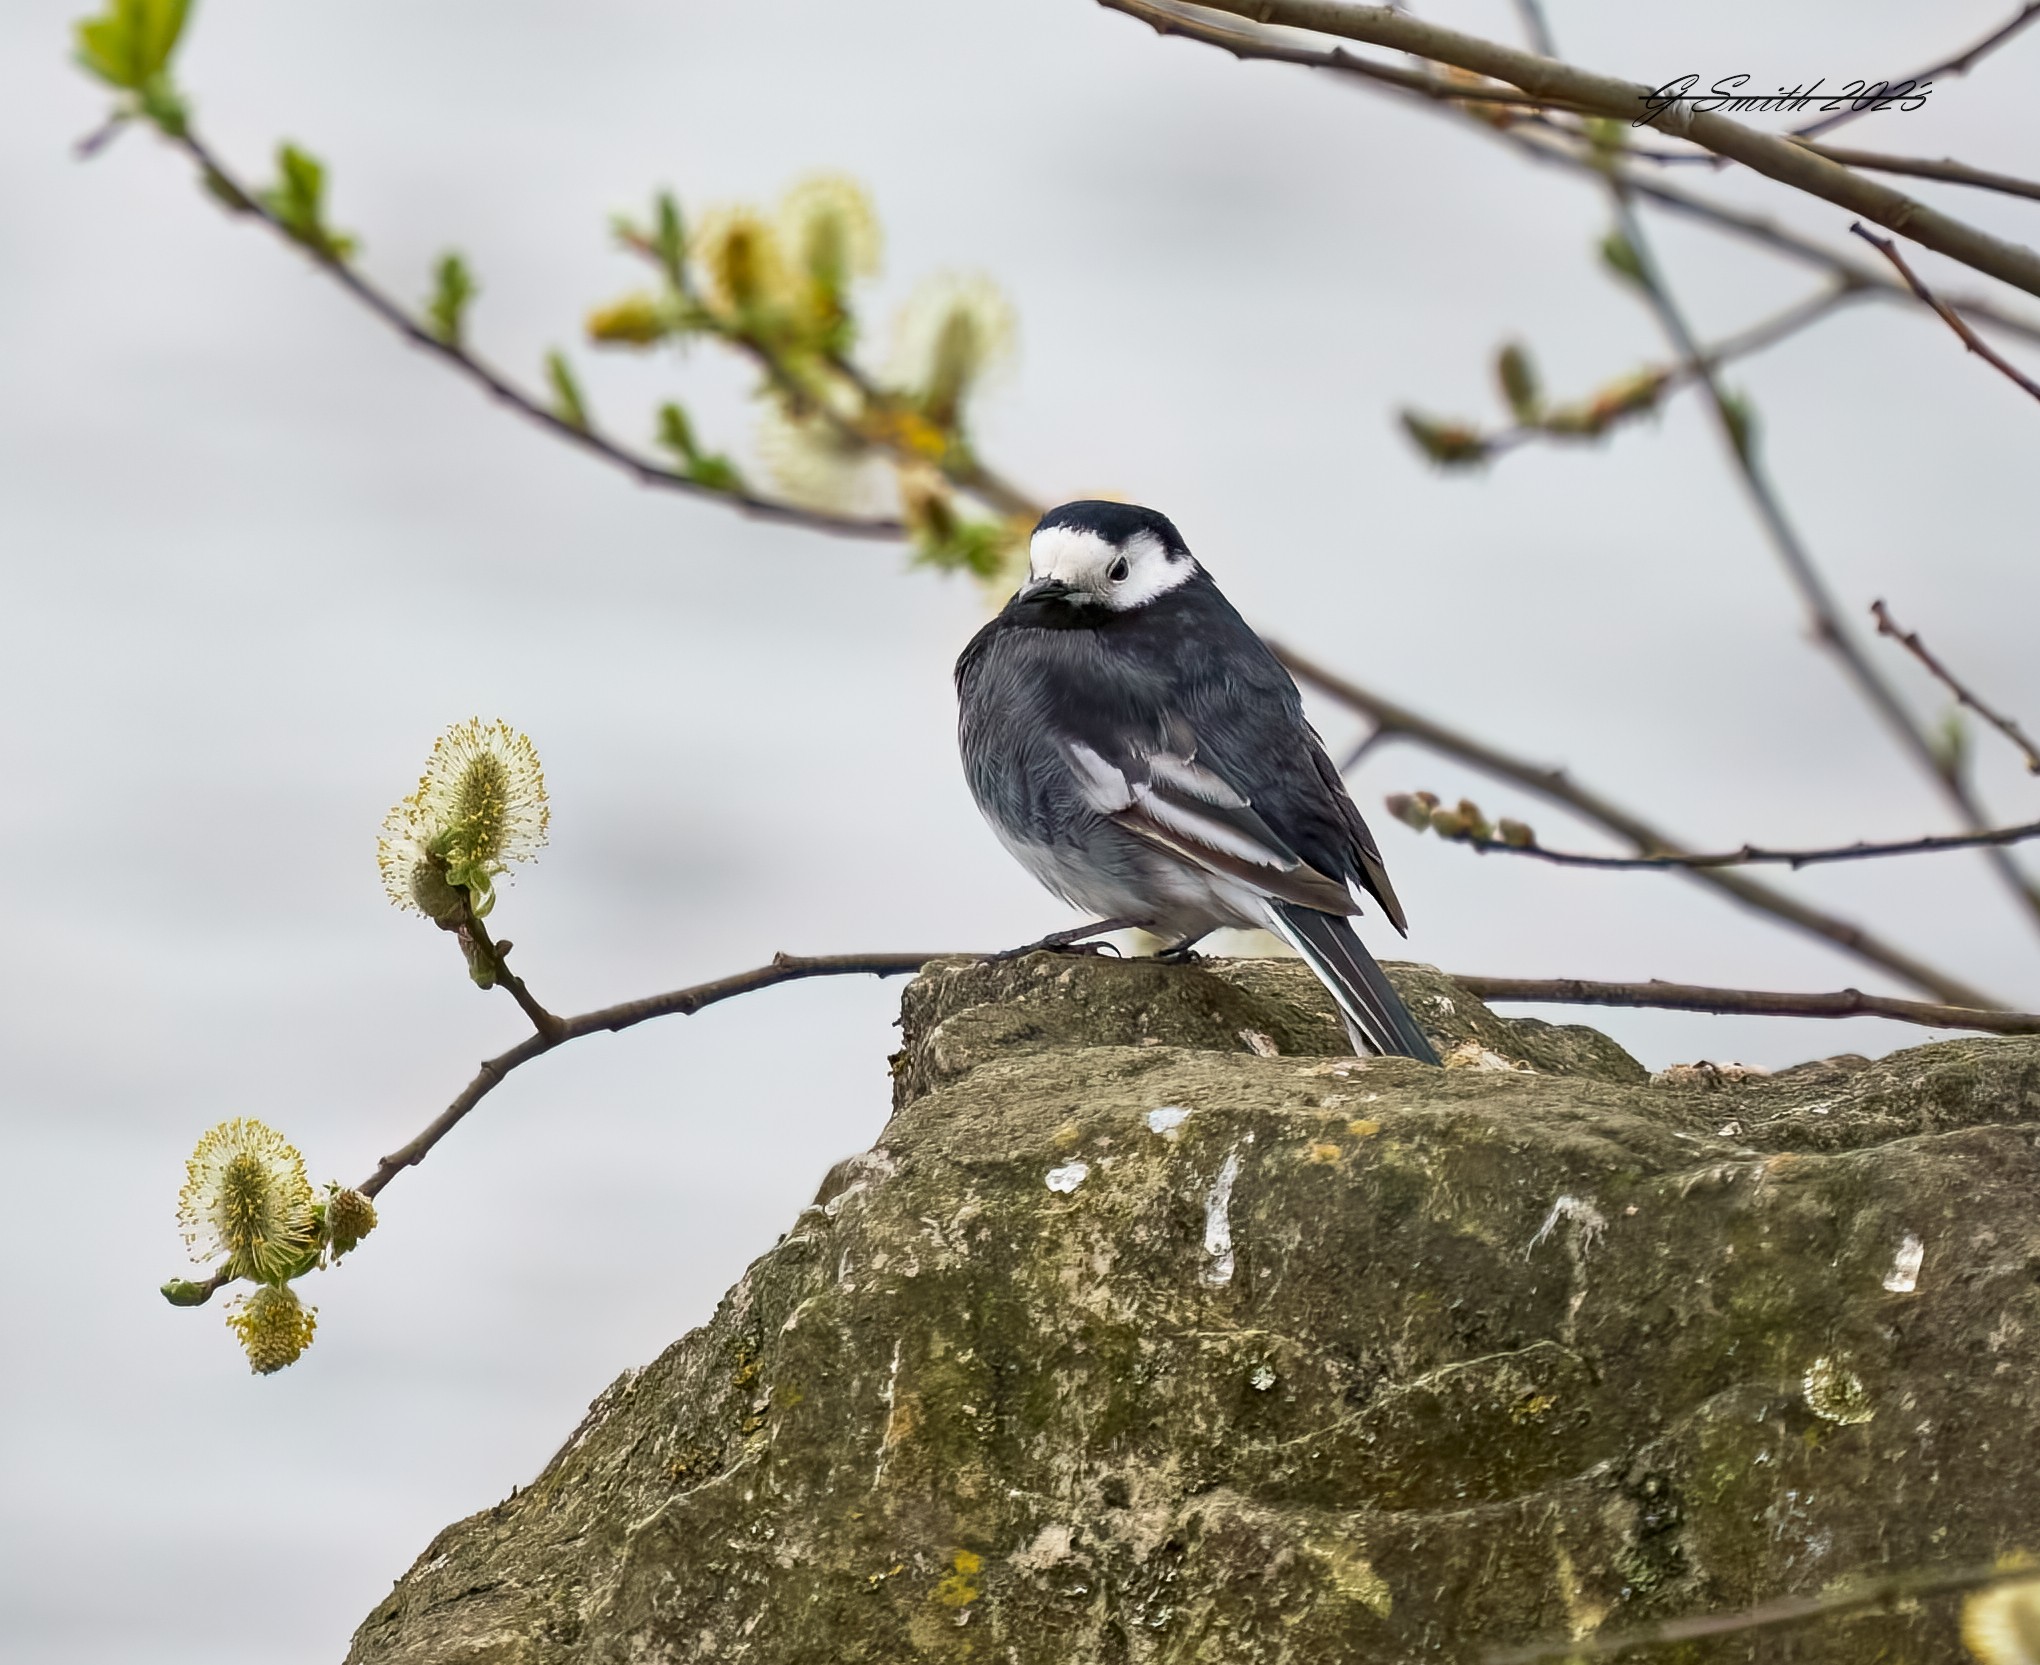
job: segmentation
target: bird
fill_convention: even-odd
[[[1408,924],[1374,839],[1313,728],[1287,669],[1221,593],[1166,515],[1133,504],[1083,499],[1049,510],[1030,533],[1028,579],[964,649],[956,665],[959,746],[970,791],[996,836],[1034,877],[1069,904],[1101,915],[1097,923],[1041,939],[1052,948],[1132,925],[1171,940],[1158,957],[1185,959],[1195,943],[1219,927],[1267,928],[1293,947],[1335,999],[1355,1051],[1440,1062],[1435,1049],[1348,922],[1371,903],[1405,936]]]

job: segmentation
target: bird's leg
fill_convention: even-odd
[[[1096,921],[1082,926],[1051,933],[1033,942],[986,956],[994,961],[1018,958],[1036,952],[1066,952],[1096,954],[1107,951],[1107,945],[1088,942],[1086,939],[1125,929],[1143,928],[1150,922],[1140,917],[1124,917]]]
[[[1206,928],[1170,945],[1151,956],[1157,962],[1169,964],[1190,964],[1199,957],[1193,952],[1195,944],[1210,934],[1213,928]]]

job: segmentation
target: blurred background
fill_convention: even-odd
[[[0,11],[0,629],[5,1209],[0,1211],[0,1653],[33,1662],[328,1660],[437,1528],[530,1478],[606,1382],[687,1331],[884,1116],[897,982],[812,982],[575,1047],[520,1073],[388,1197],[372,1244],[314,1284],[318,1345],[283,1375],[253,1379],[214,1307],[178,1313],[155,1290],[185,1264],[172,1217],[184,1156],[213,1121],[259,1115],[304,1148],[315,1178],[360,1179],[523,1028],[510,1000],[471,988],[453,945],[382,897],[374,832],[449,721],[503,715],[536,738],[555,803],[552,848],[506,889],[494,920],[541,999],[573,1011],[801,952],[1001,947],[1071,922],[981,827],[954,765],[949,665],[988,607],[972,582],[909,572],[899,549],[832,540],[642,489],[509,417],[389,334],[293,252],[202,198],[183,159],[136,131],[87,166],[69,151],[109,101],[67,62],[75,0],[17,0]],[[1599,268],[1605,198],[1425,113],[1305,71],[1236,62],[1084,3],[464,0],[203,1],[179,64],[209,138],[254,178],[291,137],[332,165],[331,211],[379,280],[422,299],[431,260],[458,245],[482,281],[471,337],[520,373],[635,277],[604,228],[669,183],[692,210],[840,168],[872,188],[890,239],[874,322],[931,269],[991,273],[1019,310],[1020,354],[979,405],[984,455],[1044,500],[1105,491],[1164,508],[1251,620],[1391,695],[1605,788],[1699,846],[1909,837],[1950,823],[1821,652],[1691,398],[1599,447],[1527,450],[1474,477],[1441,475],[1397,431],[1399,405],[1494,419],[1493,349],[1525,339],[1556,393],[1582,393],[1664,353],[1647,312]],[[1924,316],[1869,303],[1737,369],[1788,504],[1852,613],[1880,594],[1987,695],[2040,722],[2030,467],[2040,412]],[[1547,843],[1606,847],[1557,813],[1407,748],[1382,747],[1355,778],[1415,925],[1405,953],[1464,972],[1908,991],[1671,876],[1564,871],[1422,839],[1379,812],[1382,793],[1423,787],[1532,820]],[[1911,70],[1999,22],[2003,1],[1658,7],[1552,0],[1558,44],[1578,63],[1655,80],[1748,71],[1760,85]],[[1975,856],[1827,868],[1780,880],[2028,1007],[2040,1002],[2040,943]],[[2036,173],[2033,35],[1908,113],[1858,122],[1849,142]],[[1576,1010],[1655,1066],[1704,1057],[1770,1065],[1932,1039],[1901,1027]],[[749,375],[709,348],[687,359],[576,356],[601,418],[630,436],[680,387],[711,444],[743,450]],[[1728,331],[1815,287],[1810,275],[1692,226],[1652,220],[1663,265],[1706,336]],[[1844,244],[1847,215],[1743,176],[1686,178]],[[1981,735],[1978,778],[2005,822],[2037,813],[2016,759]],[[1964,217],[2030,241],[2040,207],[1969,192]],[[1514,9],[1468,1],[1424,13],[1514,41]],[[1939,695],[1884,643],[1889,670],[1932,713]],[[1321,709],[1335,751],[1358,729]]]

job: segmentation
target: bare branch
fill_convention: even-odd
[[[1962,341],[1970,352],[1979,356],[2036,399],[2040,399],[2040,386],[1990,347],[1952,308],[1938,300],[1917,276],[1890,239],[1879,237],[1858,222],[1850,230],[1878,249],[1894,265],[1913,292],[1924,303],[1932,307]]]
[[[1932,160],[1808,143],[1805,147],[1831,160],[1855,168],[1930,179],[2040,200],[2040,182],[1975,168],[1951,159]]]
[[[1930,835],[1911,840],[1789,850],[1745,845],[1734,851],[1698,854],[1657,852],[1629,857],[1554,850],[1535,843],[1522,844],[1480,836],[1446,837],[1447,842],[1462,843],[1482,853],[1496,851],[1535,858],[1560,866],[1605,870],[1654,870],[1707,869],[1766,864],[1788,866],[1796,870],[1811,865],[2001,846],[2040,838],[2040,821],[1956,835]]]
[[[1383,7],[1357,5],[1348,0],[1209,0],[1208,8],[1254,21],[1311,30],[1415,55],[1505,82],[1539,99],[1627,121],[1638,120],[1804,192],[1823,199],[2030,294],[2040,295],[2040,254],[1966,224],[1826,158],[1791,139],[1765,133],[1721,115],[1667,101],[1653,111],[1648,102],[1653,89],[1493,42]]]
[[[1175,36],[1217,46],[1242,59],[1264,60],[1331,70],[1375,82],[1440,103],[1467,103],[1528,110],[1580,108],[1567,101],[1539,98],[1493,82],[1460,82],[1402,66],[1359,57],[1341,48],[1309,48],[1249,30],[1217,24],[1171,5],[1145,0],[1098,0],[1099,5],[1145,22],[1162,36]]]
[[[1470,106],[1485,103],[1504,110],[1512,103],[1536,104],[1525,96],[1472,89],[1417,72],[1372,64],[1340,51],[1301,47],[1266,32],[1220,24],[1147,0],[1099,0],[1099,4],[1148,22],[1159,32],[1219,47],[1239,59],[1299,64],[1341,73],[1416,95],[1427,107],[1462,118],[1531,159],[1603,180],[1610,176],[1609,159],[1595,155],[1564,128],[1533,131],[1523,125],[1506,126],[1476,114]],[[1822,270],[1867,293],[1915,304],[1915,296],[1899,281],[1768,218],[1699,197],[1638,172],[1617,168],[1613,173],[1632,193],[1784,256]],[[1950,301],[1963,315],[2040,343],[2040,324],[2017,316],[1980,297],[1959,296]],[[1719,163],[1720,159],[1695,151],[1694,158]]]
[[[222,185],[221,194],[310,257],[322,271],[412,344],[433,354],[535,425],[627,472],[643,484],[721,502],[750,517],[796,525],[841,536],[896,541],[906,534],[897,520],[846,516],[706,484],[587,427],[568,421],[526,393],[460,344],[435,334],[394,299],[329,250],[313,246],[297,236],[225,167],[197,134],[187,131],[170,139],[197,163],[205,177]]]
[[[1933,80],[1944,75],[1964,75],[1978,62],[2023,30],[2040,12],[2040,0],[2029,0],[2008,22],[1951,58],[1910,76],[1897,78],[1887,86],[1900,81],[1920,82]],[[1794,130],[1793,138],[1807,139],[1856,119],[1868,111],[1853,109],[1834,113]]]
[[[1880,635],[1896,639],[1938,680],[1951,692],[1960,704],[1976,713],[2022,752],[2030,773],[2040,774],[2040,750],[2016,722],[1983,703],[1929,651],[1917,633],[1904,631],[1891,616],[1885,603],[1880,598],[1871,606]]]
[[[1761,523],[1803,604],[1814,639],[1834,655],[1867,704],[1945,796],[1971,832],[1987,830],[1990,819],[1962,776],[1943,767],[1930,737],[1845,622],[1835,596],[1788,516],[1748,430],[1748,418],[1733,405],[1712,366],[1699,364],[1725,446]],[[1619,185],[1612,187],[1621,229],[1634,249],[1645,280],[1642,287],[1676,352],[1689,361],[1701,362],[1690,326],[1655,264],[1633,208]],[[1986,858],[2036,923],[2040,925],[2040,889],[2029,881],[2001,846],[1986,847]]]
[[[1534,764],[1424,716],[1322,666],[1294,650],[1277,647],[1278,658],[1301,681],[1376,722],[1387,737],[1405,739],[1572,810],[1645,853],[1683,853],[1683,844],[1603,795],[1572,780],[1564,771]],[[1742,905],[1828,943],[1954,1005],[1985,1008],[1997,1004],[1989,996],[1852,923],[1808,905],[1767,884],[1740,873],[1698,868],[1682,870],[1693,880],[1726,894]]]
[[[493,970],[495,982],[509,992],[539,1035],[564,1039],[562,1021],[536,1000],[520,977],[509,969],[507,957],[512,946],[508,941],[498,944],[493,941],[480,920],[471,917],[462,924],[450,927],[463,941],[464,948],[471,944],[485,956]]]
[[[788,982],[822,976],[911,974],[945,955],[883,953],[808,957],[777,954],[768,964],[719,979],[553,1021],[557,1025],[482,1063],[470,1084],[416,1138],[385,1157],[358,1189],[373,1199],[401,1170],[419,1164],[446,1135],[515,1069],[569,1042],[595,1033],[619,1031],[659,1017],[691,1014],[721,1001]],[[1455,977],[1479,998],[1567,1003],[1666,1006],[1692,1010],[1829,1016],[1880,1015],[1940,1027],[1966,1027],[2002,1033],[2040,1033],[2040,1017],[1961,1005],[1933,1005],[1866,995],[1852,989],[1835,994],[1770,994],[1663,983],[1629,984]]]
[[[2003,1034],[2040,1034],[2040,1014],[1905,1000],[1867,994],[1853,988],[1830,993],[1767,992],[1652,981],[1636,983],[1479,977],[1453,974],[1453,979],[1482,1001],[1598,1005],[1668,1009],[1727,1015],[1762,1015],[1829,1018],[1876,1016],[1932,1027],[1958,1028]]]
[[[778,954],[766,965],[701,984],[559,1020],[551,1033],[540,1032],[481,1064],[473,1080],[417,1137],[385,1157],[357,1189],[373,1199],[404,1169],[421,1163],[436,1145],[515,1069],[569,1042],[595,1033],[619,1031],[659,1017],[691,1014],[722,1001],[787,982],[822,976],[911,974],[942,956],[935,954],[889,953],[806,957]],[[2040,1016],[1959,1005],[1938,1005],[1866,995],[1852,989],[1833,994],[1774,994],[1654,982],[1635,984],[1454,977],[1478,998],[1580,1004],[1659,1006],[1700,1011],[1817,1016],[1879,1015],[1939,1027],[1962,1027],[2002,1033],[2040,1033]]]
[[[1486,1655],[1480,1665],[1560,1665],[1563,1661],[1609,1657],[1638,1648],[1748,1632],[1788,1628],[1868,1608],[1898,1609],[1902,1604],[1929,1597],[2032,1579],[2032,1570],[1996,1565],[1902,1573],[1854,1583],[1816,1595],[1788,1596],[1733,1613],[1708,1614],[1670,1620],[1632,1630],[1532,1647],[1499,1650]]]
[[[823,976],[861,975],[892,976],[916,973],[935,960],[1004,958],[1008,955],[881,953],[806,957],[780,953],[765,965],[703,983],[561,1019],[545,1014],[547,1022],[519,1044],[481,1063],[474,1078],[415,1138],[383,1158],[356,1190],[374,1199],[404,1170],[417,1165],[514,1070],[572,1041],[603,1032],[620,1031],[660,1017],[692,1014],[709,1006],[779,984]],[[1831,994],[1767,993],[1654,982],[1636,984],[1449,976],[1479,999],[1512,1002],[1662,1007],[1705,1012],[1828,1017],[1875,1015],[1935,1027],[1961,1028],[2006,1034],[2040,1033],[2040,1015],[1891,999],[1850,989]],[[200,1306],[235,1277],[224,1269],[189,1287],[176,1304]],[[1128,923],[1112,919],[1043,939],[1057,944]]]
[[[1617,169],[1615,175],[1630,194],[1735,235],[1785,257],[1823,269],[1884,299],[1917,304],[1917,298],[1900,282],[1767,217],[1699,197],[1634,170]],[[1995,326],[2029,341],[2040,342],[2040,323],[2011,314],[1980,296],[1952,297],[1950,303],[1967,318]],[[1575,171],[1600,173],[1592,161],[1565,148],[1512,133],[1503,135],[1528,156],[1570,167]]]
[[[1654,381],[1659,396],[1703,380],[1707,371],[1762,351],[1819,322],[1846,303],[1864,294],[1869,286],[1852,283],[1845,275],[1829,286],[1701,350],[1698,357],[1671,365],[1651,366],[1635,374],[1634,382]],[[1608,427],[1568,428],[1546,419],[1516,424],[1482,437],[1483,459],[1494,458],[1533,442],[1598,441],[1606,437]]]
[[[897,953],[887,954],[798,957],[778,953],[769,964],[716,980],[554,1021],[556,1028],[537,1032],[518,1045],[483,1062],[469,1085],[416,1138],[381,1160],[373,1174],[357,1188],[372,1199],[400,1172],[421,1162],[446,1135],[515,1069],[570,1041],[604,1031],[618,1031],[661,1016],[689,1014],[739,995],[791,981],[830,975],[898,975],[915,972],[938,955]]]

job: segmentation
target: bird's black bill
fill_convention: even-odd
[[[1023,602],[1041,602],[1067,599],[1074,593],[1071,586],[1060,580],[1048,578],[1031,581],[1020,590],[1018,599]]]

